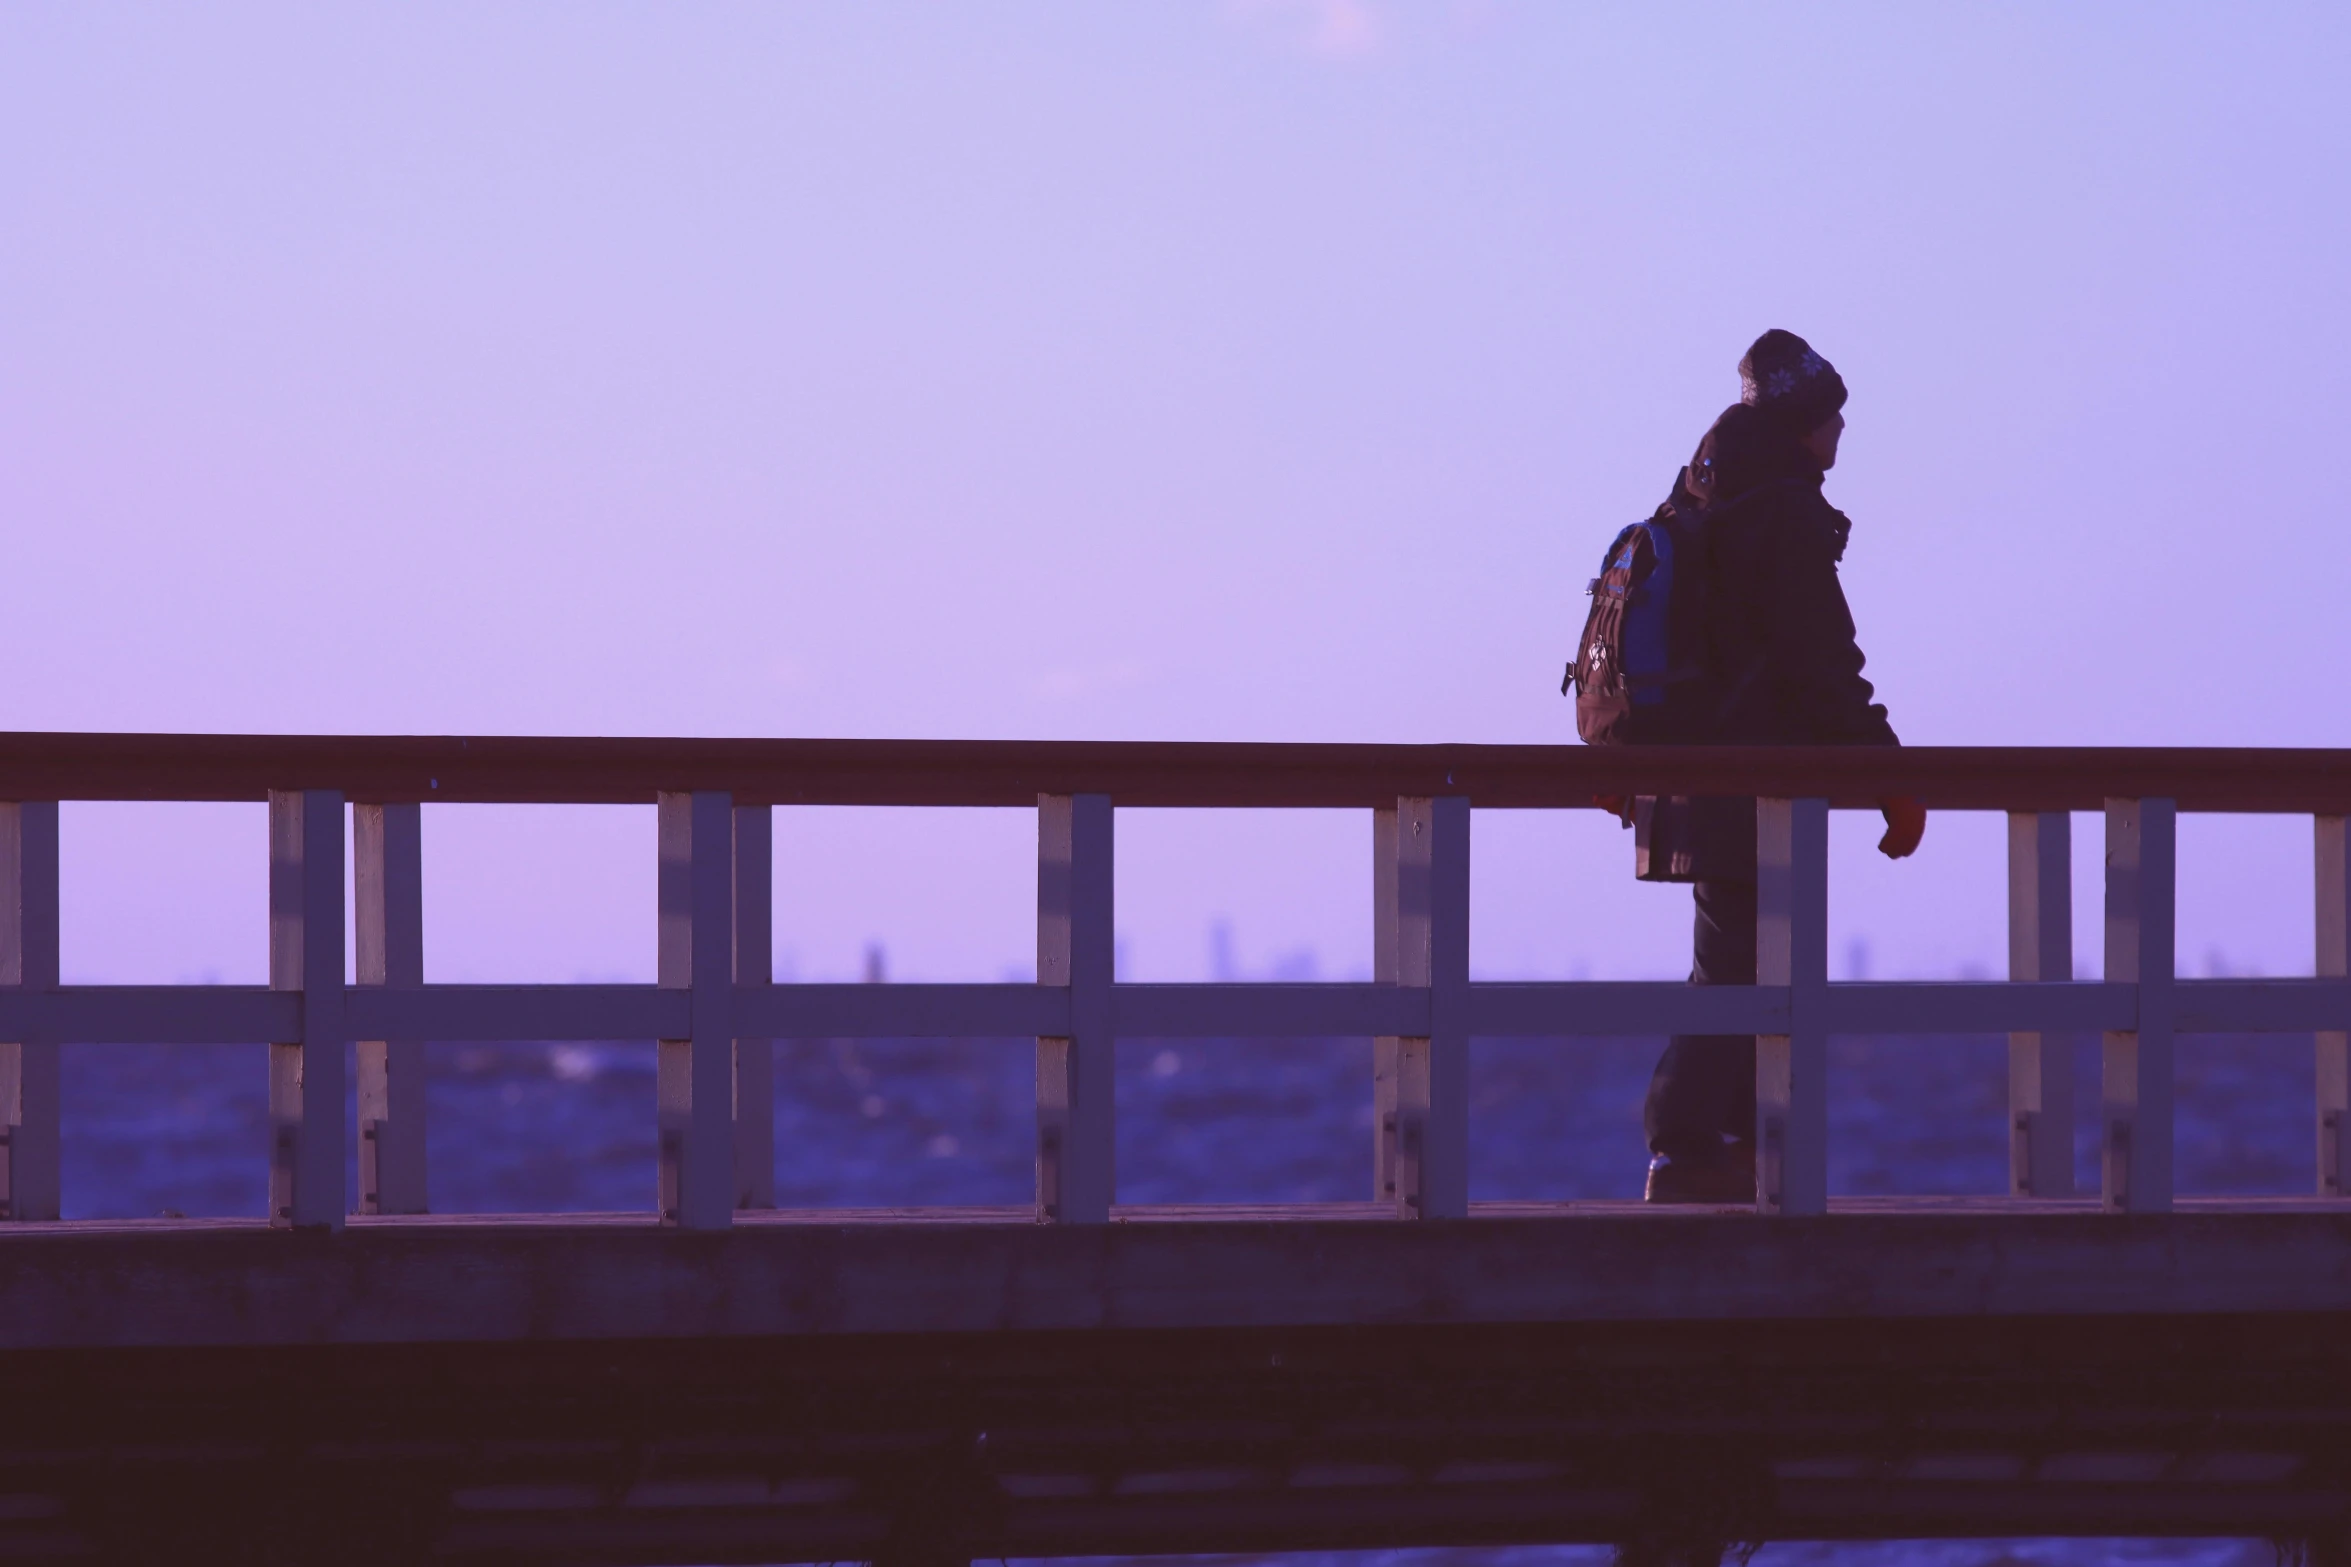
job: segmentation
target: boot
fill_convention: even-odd
[[[1660,1153],[1650,1162],[1644,1200],[1649,1203],[1753,1206],[1756,1200],[1755,1146],[1750,1139],[1725,1142],[1718,1157],[1710,1160],[1674,1160]]]

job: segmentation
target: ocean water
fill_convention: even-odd
[[[1022,1038],[777,1043],[778,1203],[798,1207],[1028,1202],[1032,1190],[1033,1042]],[[1119,1044],[1120,1197],[1133,1202],[1344,1201],[1369,1195],[1369,1040],[1127,1041]],[[430,1046],[431,1204],[440,1212],[607,1211],[651,1208],[654,1193],[653,1048],[649,1045],[451,1045]],[[265,1049],[254,1046],[80,1046],[65,1052],[65,1208],[70,1217],[260,1214],[266,1195]],[[1645,1166],[1638,1109],[1660,1040],[1481,1040],[1472,1047],[1472,1192],[1478,1198],[1635,1197]],[[1995,1193],[2005,1186],[2005,1038],[1831,1040],[1832,1191],[1851,1193]],[[2312,1060],[2308,1037],[2189,1037],[2179,1042],[2177,1174],[2182,1193],[2294,1193],[2310,1189]],[[1754,1559],[1768,1567],[2010,1567],[2117,1562],[2272,1567],[2268,1541],[2016,1541],[1769,1544]],[[1524,1567],[1605,1562],[1607,1552],[1567,1548],[1367,1553],[1283,1560],[1297,1567]],[[2076,1046],[2077,1094],[2095,1095],[2095,1044]],[[2076,1172],[2094,1174],[2084,1114]]]

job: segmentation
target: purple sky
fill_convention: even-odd
[[[1805,333],[1852,386],[1845,454],[1828,493],[1857,520],[1845,577],[1881,691],[1911,743],[2351,745],[2339,464],[2351,398],[2351,14],[2339,6],[1600,6],[1208,0],[1147,6],[14,6],[0,11],[0,726],[35,729],[1571,741],[1557,680],[1598,550],[1663,492],[1765,326]],[[799,976],[848,975],[877,938],[902,978],[995,977],[1029,960],[1033,823],[1020,813],[804,813],[779,821],[779,948]],[[651,811],[428,813],[428,972],[437,979],[651,977]],[[1203,976],[1219,917],[1246,973],[1312,949],[1327,977],[1368,966],[1368,828],[1358,817],[1121,814],[1121,922],[1138,978]],[[260,978],[264,946],[259,808],[69,808],[66,968],[82,979]],[[1687,895],[1629,883],[1629,846],[1600,818],[1479,817],[1476,954],[1488,974],[1669,974],[1686,962]],[[1837,823],[1836,951],[1865,936],[1879,976],[1999,966],[1999,823],[1939,817],[1916,861],[1886,866],[1860,817]],[[2192,821],[2183,834],[2182,963],[2309,969],[2307,824]],[[2087,915],[2097,828],[2077,823]]]

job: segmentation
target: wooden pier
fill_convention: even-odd
[[[2351,1535],[2351,1226],[2341,1123],[2351,1104],[2350,752],[1732,750],[0,735],[0,928],[0,1192],[0,1558],[674,1563],[978,1557],[1468,1543],[2042,1534],[2248,1534],[2301,1540],[2331,1562]],[[1621,792],[1758,796],[1760,984],[1472,983],[1467,960],[1472,809],[1574,809]],[[1473,1202],[1466,1057],[1473,1038],[1674,1032],[1757,1033],[1760,1188],[1754,1211]],[[773,811],[801,804],[990,805],[1038,813],[1037,984],[776,985],[769,969]],[[1369,984],[1129,985],[1111,974],[1115,805],[1358,807],[1370,816],[1377,977]],[[775,1212],[771,1041],[781,1037],[1033,1036],[1037,1061],[1037,1200],[1019,1209]],[[1374,1131],[1363,1204],[1137,1210],[1117,1202],[1111,1063],[1119,1037],[1372,1036]],[[656,805],[658,984],[454,987],[423,982],[420,806],[479,801]],[[635,1216],[463,1219],[430,1215],[422,1040],[658,1040],[659,1183]],[[270,802],[270,986],[61,987],[57,967],[58,800],[266,800]],[[58,1051],[99,1042],[266,1044],[271,1064],[270,1216],[246,1221],[61,1222]],[[2010,816],[2011,978],[1997,983],[1830,984],[1826,971],[1827,813],[1893,794]],[[1967,1200],[1832,1200],[1827,1189],[1826,1038],[1843,1034],[2010,1034],[2011,1191]],[[2312,1194],[2292,1201],[2180,1201],[2172,1184],[2172,1041],[2194,1032],[2309,1034],[2315,1039]],[[2178,811],[2299,813],[2314,821],[2316,978],[2180,981],[2171,951]],[[2071,979],[2070,811],[2106,818],[2104,977]],[[2075,1195],[2066,1034],[2104,1036],[2096,1191]],[[357,984],[343,975],[345,894],[356,911]]]

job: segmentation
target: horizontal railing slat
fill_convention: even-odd
[[[0,1039],[30,1043],[133,1044],[267,1043],[301,1038],[302,999],[299,993],[254,986],[205,985],[201,986],[70,986],[52,990],[0,989]]]
[[[1212,1037],[1423,1036],[1429,1032],[1431,1011],[1428,991],[1371,983],[1309,984],[1121,984],[1112,989],[1114,1029],[1123,1037]]]
[[[2093,982],[1847,982],[1827,986],[1823,1002],[1829,1032],[1854,1034],[2049,1032],[2076,1033],[2129,1030],[2138,1024],[2135,986]]]
[[[2223,980],[2184,980],[2176,983],[2178,1033],[2296,1033],[2351,1028],[2351,979],[2227,979]]]
[[[437,985],[414,988],[357,987],[347,992],[345,1007],[349,1034],[359,1039],[498,1041],[565,1040],[641,1040],[685,1037],[691,1030],[690,993],[648,985],[589,984],[585,985]]]
[[[352,987],[344,999],[350,1038],[485,1041],[643,1040],[681,1037],[692,1026],[688,993],[647,984]],[[1069,993],[1055,986],[1001,984],[791,984],[743,987],[736,992],[735,1025],[745,1038],[1048,1037],[1069,1027]],[[1414,1036],[1431,1026],[1427,991],[1375,983],[1229,984],[1117,984],[1112,993],[1115,1031],[1127,1038]],[[302,997],[255,986],[75,986],[49,990],[0,989],[0,1039],[30,1042],[187,1044],[261,1042],[300,1036]],[[1470,986],[1470,1033],[1485,1037],[1593,1037],[1682,1033],[1769,1033],[1788,1024],[1788,991],[1774,987],[1711,987],[1672,982],[1482,982]],[[1976,982],[1834,983],[1824,993],[1829,1031],[1852,1034],[2092,1033],[2127,1030],[2137,1025],[2135,986],[2093,982]],[[2340,1028],[2351,1018],[2351,979],[2227,979],[2178,982],[2178,1029],[2198,1033],[2298,1033]]]
[[[1786,1026],[1790,1003],[1785,987],[1698,986],[1679,982],[1598,982],[1488,983],[1470,986],[1470,1034],[1487,1037],[1611,1036],[1683,1033],[1766,1033]]]
[[[1054,1036],[1070,1029],[1069,992],[1056,987],[1012,984],[797,984],[745,987],[736,991],[735,1024],[743,1038]]]

